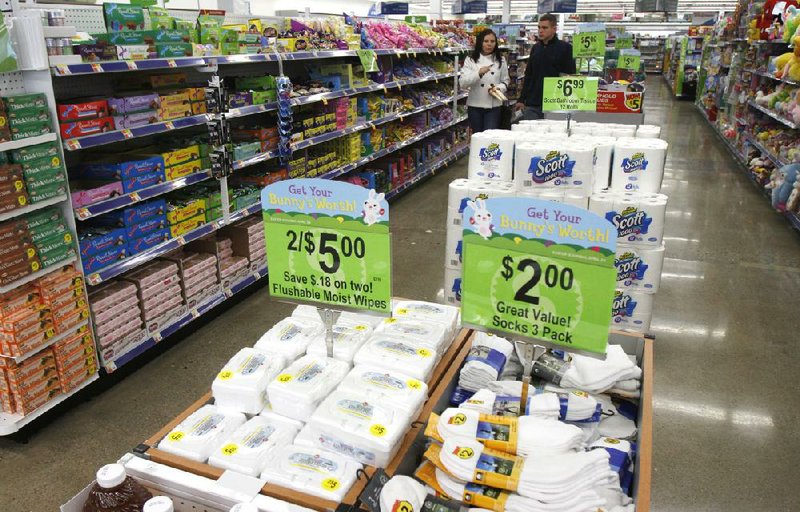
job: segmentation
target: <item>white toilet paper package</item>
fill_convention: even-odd
[[[445,276],[444,293],[445,302],[449,305],[460,306],[461,300],[461,291],[462,273],[460,269],[446,266],[444,272]]]
[[[649,139],[624,137],[617,140],[614,150],[611,183],[611,189],[620,192],[658,193],[661,189],[668,146],[667,142],[660,139]]]
[[[367,399],[358,392],[335,390],[320,405],[314,413],[306,426],[320,447],[347,456],[364,464],[377,467],[386,467],[396,453],[412,419],[407,411],[394,406],[389,402],[379,399]]]
[[[582,191],[587,195],[591,193],[593,184],[594,147],[580,147],[565,141],[546,143],[523,143],[516,146],[515,152],[514,175],[518,190],[524,190],[534,188],[550,188],[562,186],[574,187]]]
[[[615,266],[617,273],[617,289],[650,293],[656,293],[659,288],[665,251],[664,245],[652,248],[647,248],[618,244],[615,259]]]
[[[199,462],[206,462],[213,451],[219,447],[226,438],[245,422],[245,415],[238,412],[220,410],[215,405],[206,405],[201,407],[175,427],[159,442],[158,449]]]
[[[380,400],[394,405],[408,412],[410,418],[418,416],[426,400],[428,387],[426,383],[402,372],[400,369],[388,369],[372,366],[361,365],[354,367],[337,388],[343,391],[358,392],[362,393],[365,398],[372,400]]]
[[[615,293],[612,304],[612,315],[611,326],[617,329],[634,332],[645,333],[649,332],[653,306],[653,295],[646,293],[635,292],[617,289]]]
[[[341,455],[321,449],[295,445],[289,445],[275,451],[272,459],[260,477],[270,483],[324,499],[341,502],[357,478],[357,471],[362,468],[361,464]]]
[[[339,383],[346,376],[350,367],[348,363],[330,358],[310,355],[306,355],[296,361],[277,376],[267,387],[268,395],[273,411],[284,416],[306,422],[317,406]]]
[[[509,133],[498,131],[496,133],[488,132],[473,133],[470,143],[470,150],[468,164],[468,178],[490,179],[501,181],[510,181],[512,177],[512,167],[514,155],[514,140]]]
[[[589,210],[611,222],[617,230],[618,238],[618,243],[638,246],[657,247],[662,245],[667,201],[667,196],[660,194],[622,194],[611,192],[600,192],[592,195],[589,204]]]
[[[268,354],[252,348],[244,348],[230,359],[218,374],[212,384],[212,392],[217,406],[231,409],[248,414],[256,414],[263,409],[267,402],[266,395],[266,388],[268,384],[286,365],[286,361],[283,356],[275,354]]]
[[[306,352],[308,346],[313,339],[324,332],[324,326],[321,321],[306,317],[289,317],[283,319],[276,324],[256,342],[255,348],[267,352],[281,354],[289,361],[293,361]]]
[[[284,424],[260,416],[256,416],[246,422],[221,443],[219,447],[211,454],[208,463],[213,466],[234,471],[252,476],[259,476],[270,459],[271,453],[279,447],[292,442],[297,430]]]

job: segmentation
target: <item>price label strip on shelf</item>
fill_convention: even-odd
[[[387,314],[391,312],[391,257],[389,227],[389,207],[383,195],[353,184],[322,179],[292,179],[275,183],[264,188],[261,196],[266,238],[266,247],[270,277],[269,288],[271,295],[294,302],[354,311],[367,310]]]
[[[591,77],[548,77],[544,79],[543,98],[543,111],[596,111],[598,88],[598,79]]]
[[[462,324],[479,329],[588,352],[604,353],[608,337],[616,277],[614,262],[616,246],[616,229],[608,220],[580,208],[541,200],[518,198],[498,198],[471,202],[463,214]],[[532,173],[539,167],[531,165]]]

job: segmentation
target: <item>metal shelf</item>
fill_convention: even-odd
[[[64,195],[60,195],[37,203],[33,203],[21,208],[18,208],[2,214],[0,214],[0,222],[17,217],[57,204],[66,200],[68,196]]]
[[[776,81],[782,82],[791,85],[800,86],[800,82],[783,78],[779,78],[773,74],[765,72],[747,68],[742,70],[756,75],[765,77],[770,78]]]
[[[179,237],[168,240],[152,248],[108,266],[98,271],[93,272],[87,276],[87,282],[91,285],[96,285],[138,267],[144,263],[181,247],[190,242],[212,233],[216,231],[226,224],[223,218],[201,226]],[[260,211],[260,202],[231,214],[228,224]]]
[[[292,145],[292,149],[296,151],[335,139],[352,133],[388,123],[393,121],[402,120],[407,117],[413,115],[438,107],[450,105],[455,100],[461,99],[467,96],[462,93],[461,94],[444,99],[425,104],[412,110],[405,112],[393,114],[371,121],[366,122],[355,126],[331,132],[297,142]]]
[[[198,67],[266,62],[288,61],[350,57],[358,57],[357,50],[316,50],[311,51],[284,53],[272,53],[237,55],[197,57],[188,57],[164,59],[130,60],[58,65],[51,68],[53,75],[60,77],[77,75],[124,72],[142,70],[170,69],[190,67]],[[378,49],[374,50],[377,55],[407,55],[428,54],[441,55],[459,53],[468,50],[460,48],[448,48],[438,49],[417,48],[413,49]]]
[[[101,362],[106,372],[110,373],[118,369],[153,347],[163,339],[173,334],[183,327],[211,310],[226,300],[267,275],[267,267],[258,270],[218,293],[211,296],[206,300],[161,329],[157,332],[146,338],[126,352],[110,360]]]
[[[467,154],[469,150],[469,146],[468,144],[454,150],[451,154],[443,158],[431,165],[426,169],[420,172],[410,181],[393,190],[386,193],[387,200],[395,197],[409,188],[414,186],[420,181],[433,174],[439,169],[448,165],[462,156]]]
[[[63,261],[46,268],[33,273],[7,285],[0,287],[0,293],[5,293],[39,278],[49,274],[76,261],[77,257],[76,256],[72,256]]]
[[[239,170],[263,162],[267,161],[271,159],[279,156],[277,151],[272,151],[265,153],[261,153],[250,158],[233,162],[232,167],[235,170]]]
[[[466,120],[468,116],[462,116],[446,124],[430,129],[401,143],[393,145],[389,147],[362,158],[354,162],[333,170],[318,177],[325,179],[331,179],[340,176],[377,159],[390,154],[402,148],[422,140],[436,133]]]
[[[10,151],[33,145],[41,144],[57,140],[57,134],[53,132],[34,137],[31,137],[19,140],[14,140],[0,143],[0,152]]]
[[[13,360],[15,363],[19,363],[23,361],[62,340],[74,335],[76,331],[88,325],[88,320],[85,320],[76,326],[72,327],[66,332],[52,338],[43,345],[21,356],[9,356],[0,354],[0,358]]]
[[[759,105],[753,100],[749,100],[748,105],[753,108],[762,112],[783,124],[788,127],[792,129],[798,129],[798,126],[791,121],[766,108]]]
[[[134,128],[111,131],[87,136],[64,140],[64,147],[69,151],[74,151],[123,141],[138,138],[145,137],[174,130],[203,125],[210,120],[210,116],[206,114],[197,115],[160,122]]]
[[[762,155],[766,157],[776,165],[776,166],[781,167],[789,164],[789,162],[775,155],[760,143],[754,138],[748,135],[747,134],[746,138],[748,142],[762,153]]]
[[[211,177],[211,170],[205,170],[182,178],[165,182],[130,193],[100,201],[87,206],[76,208],[74,210],[74,216],[80,220],[84,220],[158,196],[197,183],[207,180]]]
[[[99,372],[95,374],[77,387],[66,394],[60,394],[31,413],[25,416],[0,413],[0,436],[4,436],[12,434],[19,431],[25,426],[44,414],[44,413],[58,405],[79,392],[95,381],[99,378]]]

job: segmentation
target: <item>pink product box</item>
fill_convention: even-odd
[[[216,272],[217,258],[212,255],[208,258],[196,259],[187,264],[184,264],[184,268],[183,277],[184,281],[191,280],[194,276],[212,269]]]
[[[93,316],[95,324],[100,324],[112,321],[115,316],[120,315],[129,310],[136,310],[137,314],[141,315],[141,311],[138,298],[135,294],[133,296],[122,301],[111,307],[106,308],[98,313],[96,311]]]
[[[145,288],[140,288],[140,297],[142,301],[147,301],[160,294],[165,288],[173,286],[180,282],[180,277],[176,274],[172,274],[157,282],[151,283]]]
[[[207,269],[200,273],[195,274],[190,278],[184,279],[183,283],[184,289],[194,288],[198,283],[210,282],[217,283],[217,269],[214,267],[212,267]]]
[[[141,317],[138,308],[135,310],[130,310],[127,312],[120,315],[105,323],[99,324],[95,324],[95,331],[98,336],[104,336],[125,325],[132,323],[141,326]]]
[[[132,334],[141,332],[143,330],[141,323],[138,325],[131,323],[123,326],[104,336],[98,336],[98,341],[101,347],[104,348],[111,346],[125,340],[127,338],[133,338]],[[110,356],[108,353],[104,353],[104,358],[109,359],[114,357],[113,352]]]
[[[250,253],[257,252],[263,250],[265,250],[265,245],[264,241],[256,241],[255,243],[251,242],[248,246],[248,252]]]
[[[140,290],[145,289],[158,282],[169,277],[170,275],[178,273],[178,267],[176,263],[164,260],[159,260],[144,267],[125,276],[125,279],[136,283]]]
[[[262,259],[266,260],[266,252],[267,251],[263,250],[262,251],[256,252],[251,253],[249,258],[251,262],[253,261],[257,261]]]
[[[207,288],[214,287],[219,283],[214,276],[213,278],[208,278],[204,281],[197,282],[193,286],[184,288],[187,298],[192,298],[206,290]]]
[[[93,289],[89,294],[89,300],[92,311],[96,314],[100,313],[110,308],[123,301],[128,301],[132,296],[135,300],[137,288],[133,283],[117,280]]]
[[[226,248],[222,250],[221,250],[219,254],[219,256],[220,260],[224,260],[233,257],[233,249],[231,248]]]
[[[167,313],[174,308],[176,308],[182,304],[183,299],[180,295],[169,301],[159,303],[154,307],[144,310],[144,314],[145,322],[149,323],[151,321]]]
[[[71,193],[73,205],[78,207],[82,207],[113,197],[123,195],[122,181],[113,181],[96,188],[92,188],[87,190],[78,190]],[[80,188],[79,184],[71,185],[71,188]]]
[[[220,275],[223,280],[230,276],[247,267],[248,263],[248,259],[241,257],[235,257],[221,263],[220,268]]]
[[[181,287],[177,281],[176,283],[165,288],[159,293],[150,297],[142,302],[142,309],[147,310],[155,308],[161,303],[171,300],[176,297],[181,297]]]

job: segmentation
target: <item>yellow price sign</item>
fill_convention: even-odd
[[[421,356],[426,358],[431,356],[431,352],[427,349],[423,348],[421,348],[417,350],[417,354]]]
[[[168,439],[174,442],[178,442],[182,440],[185,436],[185,433],[180,431],[176,431],[169,434]]]
[[[420,381],[413,379],[409,379],[406,383],[409,387],[410,388],[416,390],[421,389],[422,385]]]
[[[233,376],[233,372],[229,370],[223,370],[225,371],[221,371],[218,375],[218,379],[221,380],[228,380],[232,378]]]
[[[380,424],[373,424],[370,428],[370,434],[376,437],[381,437],[385,436],[387,432],[387,428],[384,426]]]
[[[461,459],[468,459],[472,458],[475,454],[473,449],[469,447],[457,447],[454,453]]]
[[[329,491],[333,491],[339,488],[341,484],[336,478],[328,478],[323,480],[321,484],[322,488]]]
[[[290,374],[282,374],[277,377],[278,382],[285,383],[290,382],[293,378],[294,377]]]
[[[221,448],[221,451],[224,455],[228,456],[232,456],[238,452],[239,446],[234,443],[230,443],[225,445]]]

